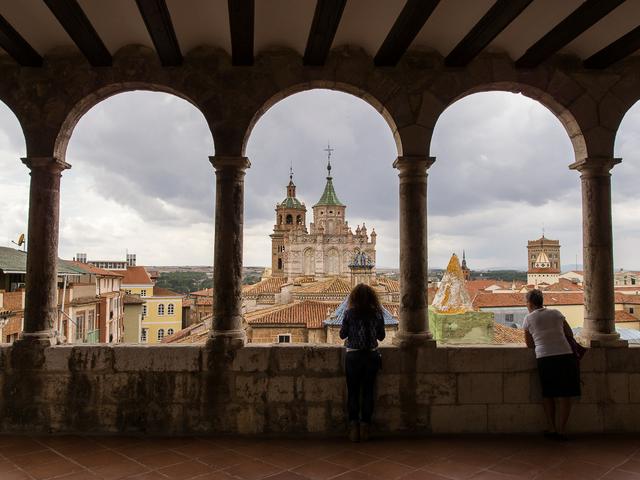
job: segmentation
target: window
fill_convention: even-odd
[[[634,307],[630,307],[629,309],[629,313],[632,314],[634,314]]]
[[[289,214],[289,215],[286,216],[286,224],[290,225],[293,224],[293,216]]]
[[[329,211],[329,214],[333,214],[333,211]]]
[[[140,293],[141,298],[142,297],[146,297],[147,295],[147,293],[146,289],[142,289]]]
[[[93,310],[88,312],[88,330],[91,331],[95,330],[95,313]]]
[[[147,306],[148,305],[144,304],[142,306],[142,316],[143,318],[147,316]]]
[[[291,343],[291,334],[279,334],[277,338],[277,343]]]
[[[78,312],[76,315],[76,339],[79,340],[83,340],[85,336],[86,331],[85,318],[85,313],[84,311],[82,312]]]
[[[142,330],[141,328],[141,341],[142,343],[146,343],[148,340],[148,330],[147,328],[143,328]]]
[[[158,315],[164,315],[165,311],[165,307],[164,304],[159,304],[158,307]]]
[[[171,329],[171,328],[167,330],[167,335],[173,335],[174,333],[174,329]]]
[[[174,304],[168,304],[167,310],[167,314],[170,315],[174,315]]]
[[[125,289],[125,294],[131,294],[131,290],[129,289]]]
[[[505,315],[505,322],[513,322],[514,320],[514,314],[510,313],[506,314]]]
[[[159,341],[161,341],[164,337],[165,332],[164,329],[160,329],[158,330],[157,339]]]

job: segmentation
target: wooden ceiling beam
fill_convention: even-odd
[[[42,66],[43,59],[31,46],[9,23],[4,17],[0,15],[0,46],[19,64],[23,66],[36,67]]]
[[[624,2],[626,0],[587,0],[527,50],[523,56],[516,61],[516,66],[522,68],[533,68],[543,62],[559,50],[568,44]]]
[[[104,44],[84,12],[76,0],[44,0],[45,3],[57,19],[60,24],[85,56],[91,65],[96,66],[110,66],[112,63],[112,56]]]
[[[316,8],[305,51],[304,58],[304,64],[317,66],[324,65],[334,39],[336,33],[346,4],[346,0],[317,0]]]
[[[632,54],[636,51],[640,49],[640,25],[599,51],[584,61],[584,68],[602,69],[606,68]]]
[[[374,58],[374,62],[376,66],[395,66],[407,50],[426,22],[438,4],[440,0],[407,0],[404,7]]]
[[[228,4],[232,51],[232,61],[233,65],[252,65],[254,60],[254,34],[255,12],[254,0],[228,0]]]
[[[534,0],[498,0],[478,22],[464,38],[449,54],[444,61],[446,65],[452,67],[464,67],[471,61],[519,15]]]
[[[165,0],[136,0],[137,5],[161,62],[165,66],[177,66],[182,64],[183,58],[175,32],[167,5]]]

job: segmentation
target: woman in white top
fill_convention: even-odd
[[[573,332],[560,311],[553,309],[548,309],[543,306],[543,293],[535,288],[527,293],[527,307],[530,313],[525,317],[523,325],[527,347],[535,349],[543,397],[543,404],[549,427],[545,435],[565,440],[565,429],[571,410],[571,397],[580,396],[580,380],[578,360],[569,343],[568,338],[573,338]],[[556,421],[556,408],[559,417]]]

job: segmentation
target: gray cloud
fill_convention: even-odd
[[[214,174],[207,157],[214,152],[210,133],[201,114],[185,101],[162,93],[137,92],[115,96],[97,105],[82,118],[71,138],[68,159],[74,167],[63,175],[60,253],[68,258],[78,251],[89,251],[90,255],[116,258],[127,248],[137,252],[142,264],[206,264],[212,261]],[[574,160],[571,144],[559,121],[540,104],[521,96],[503,93],[473,94],[451,106],[438,121],[431,150],[438,159],[429,172],[429,254],[431,267],[444,267],[451,252],[466,249],[472,268],[525,267],[525,240],[538,237],[544,223],[548,236],[562,240],[563,263],[572,264],[581,251],[580,177],[566,167]],[[334,184],[341,200],[348,205],[347,216],[351,225],[365,221],[379,231],[378,265],[398,266],[398,178],[391,164],[397,155],[391,132],[381,116],[365,102],[347,94],[318,90],[295,95],[276,104],[257,124],[250,138],[247,154],[253,163],[246,176],[245,231],[245,264],[268,264],[270,233],[273,224],[275,203],[284,198],[289,166],[293,162],[299,198],[308,204],[308,221],[325,184],[327,139],[336,149],[333,159]],[[613,210],[616,266],[640,269],[637,181],[640,176],[640,104],[631,110],[622,123],[615,150],[624,162],[613,170]],[[0,200],[4,207],[0,222],[0,242],[6,244],[26,227],[29,171],[18,161],[24,154],[24,139],[15,117],[0,103]]]

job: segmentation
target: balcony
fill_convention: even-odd
[[[194,345],[131,345],[59,346],[46,348],[36,355],[31,345],[0,346],[0,382],[11,387],[12,395],[0,398],[3,432],[25,432],[184,435],[238,434],[249,435],[304,434],[341,435],[345,429],[345,384],[343,366],[344,349],[333,345],[249,345],[235,351]],[[387,434],[536,433],[545,428],[536,365],[532,350],[520,347],[447,347],[408,349],[386,346],[381,348],[384,366],[378,380],[375,430]],[[568,430],[573,433],[640,432],[640,348],[591,348],[582,362],[583,394],[572,412]]]

